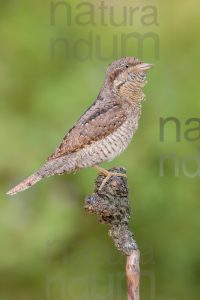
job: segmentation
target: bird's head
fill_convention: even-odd
[[[147,72],[148,70],[154,66],[151,64],[145,63],[136,58],[132,57],[125,57],[111,63],[108,67],[107,70],[107,79],[112,85],[115,91],[124,91],[124,87],[127,91],[133,92],[136,91],[140,89],[144,86],[147,81],[146,82]]]

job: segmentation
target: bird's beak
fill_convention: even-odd
[[[142,71],[144,71],[148,70],[153,67],[155,66],[153,64],[143,63],[142,63],[138,65],[138,69]]]

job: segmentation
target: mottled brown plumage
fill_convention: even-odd
[[[61,144],[56,150],[47,160],[51,160],[59,157],[65,155],[78,151],[94,142],[102,139],[113,132],[117,128],[123,123],[126,117],[125,112],[122,107],[121,103],[118,103],[114,100],[106,105],[103,100],[100,101],[98,97],[96,103],[92,105],[73,127],[64,138]]]
[[[70,130],[64,138],[60,145],[48,159],[47,163],[36,172],[7,193],[11,195],[15,194],[28,188],[43,178],[57,174],[61,174],[65,172],[69,173],[81,168],[95,166],[105,161],[109,161],[113,159],[123,151],[128,145],[137,129],[141,110],[141,102],[144,97],[142,89],[146,82],[146,72],[152,65],[144,63],[133,57],[125,57],[113,62],[112,64],[108,66],[105,81],[101,90],[96,100],[81,117]]]

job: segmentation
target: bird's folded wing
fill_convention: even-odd
[[[126,111],[122,108],[120,103],[102,103],[100,104],[94,103],[82,116],[74,126],[70,130],[63,140],[59,147],[55,151],[47,160],[51,160],[70,153],[76,152],[85,147],[95,142],[104,138],[110,134],[116,129],[121,126],[126,118]]]

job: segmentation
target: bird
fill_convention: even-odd
[[[138,123],[141,115],[142,101],[145,97],[143,92],[143,88],[147,82],[147,72],[154,64],[146,63],[137,58],[129,56],[130,57],[123,57],[114,61],[107,67],[105,79],[102,87],[96,99],[93,103],[77,121],[64,137],[61,143],[56,149],[53,154],[49,156],[47,160],[41,168],[30,176],[7,192],[8,195],[13,195],[29,188],[44,178],[65,173],[72,173],[83,168],[93,167],[102,174],[105,178],[104,182],[113,175],[120,176],[126,176],[125,174],[119,173],[113,173],[99,166],[104,162],[111,161],[125,150],[131,141],[138,127]]]

